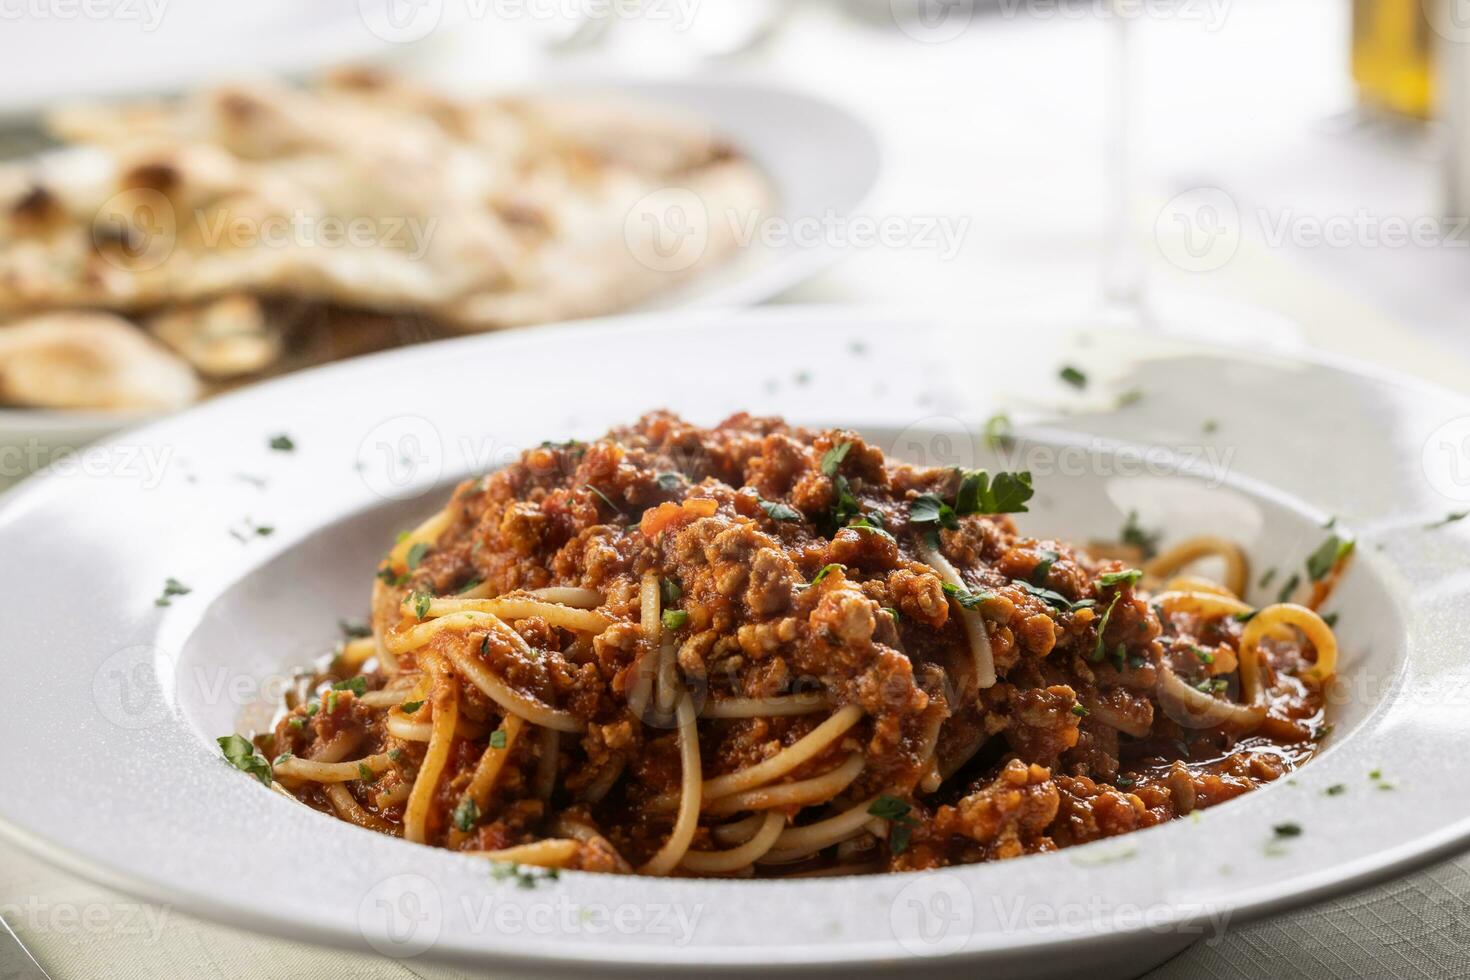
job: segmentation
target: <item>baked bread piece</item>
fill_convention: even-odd
[[[738,232],[771,206],[771,190],[756,167],[698,124],[630,104],[568,97],[457,99],[375,72],[341,72],[305,89],[258,82],[220,87],[173,102],[79,107],[55,113],[48,125],[70,147],[0,168],[0,321],[76,307],[116,311],[139,320],[213,381],[247,378],[290,360],[290,330],[266,317],[225,343],[231,324],[251,319],[250,302],[306,304],[428,320],[430,333],[478,331],[604,313],[630,306],[720,263],[737,249]]]

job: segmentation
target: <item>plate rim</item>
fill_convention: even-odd
[[[0,812],[0,835],[53,865],[114,890],[151,901],[180,906],[216,922],[270,936],[297,938],[346,949],[362,949],[361,936],[327,926],[247,911],[231,902],[122,873],[67,851],[65,847],[14,823]],[[664,963],[675,969],[696,965],[719,970],[738,970],[758,961],[791,969],[879,967],[896,962],[912,962],[887,941],[891,959],[876,961],[864,945],[818,946],[817,958],[755,960],[718,957],[728,946],[688,946],[702,956],[699,961],[670,956],[667,948],[597,945],[564,947],[560,954],[528,953],[514,949],[483,950],[436,947],[426,959],[482,963],[491,962],[541,967],[584,967],[595,961],[615,970]],[[534,345],[587,334],[606,335],[637,325],[686,328],[732,318],[781,321],[793,318],[840,325],[863,319],[881,323],[923,316],[955,317],[910,306],[856,307],[839,304],[797,304],[733,310],[688,310],[658,314],[634,313],[549,325],[530,332],[460,337],[414,349],[422,356],[440,348],[521,341]],[[1469,815],[1439,830],[1351,862],[1319,871],[1306,887],[1262,886],[1250,898],[1230,908],[1245,921],[1364,888],[1470,848]],[[1327,352],[1308,350],[1291,353],[1290,359],[1376,380],[1412,393],[1432,391],[1470,410],[1470,398],[1440,386],[1386,367]],[[964,950],[928,962],[957,965],[998,955],[1051,947],[1066,948],[1125,939],[1137,930],[1103,929],[1080,936],[1047,935],[1035,941]],[[223,395],[209,405],[262,397],[277,385],[296,383],[305,375],[359,370],[362,362],[401,356],[403,351],[384,351],[325,365]],[[0,515],[22,504],[48,480],[38,474],[0,497]],[[121,432],[102,445],[174,423],[188,411]],[[1193,349],[1240,354],[1214,345],[1190,342]]]

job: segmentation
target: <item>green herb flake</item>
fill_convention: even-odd
[[[1303,832],[1302,828],[1299,824],[1292,822],[1278,824],[1273,826],[1274,835],[1278,838],[1292,838],[1301,836]]]
[[[424,704],[425,700],[404,701],[400,706],[400,710],[405,714],[412,714],[418,711]]]
[[[956,529],[960,526],[955,510],[934,494],[924,494],[915,498],[910,505],[909,520],[913,523],[936,523],[945,528]]]
[[[1268,569],[1260,578],[1258,582],[1258,587],[1263,589],[1269,586],[1269,585],[1274,578],[1277,572],[1277,568],[1273,567]]]
[[[170,606],[172,598],[189,594],[193,590],[173,577],[166,579],[165,585],[159,597],[155,599],[155,605],[161,607]]]
[[[1427,525],[1426,528],[1431,530],[1443,527],[1462,520],[1470,515],[1470,511],[1461,511],[1457,512],[1450,512],[1443,518]]]
[[[506,730],[501,729],[491,733],[489,739],[489,746],[494,749],[501,750],[505,749],[508,742]]]
[[[1086,388],[1088,381],[1087,375],[1079,369],[1071,365],[1064,365],[1058,372],[1059,379],[1068,384],[1080,390]]]
[[[364,623],[342,619],[338,619],[338,627],[344,639],[349,640],[370,637],[372,633],[371,627]]]
[[[661,619],[663,628],[670,631],[677,631],[683,628],[687,624],[689,616],[688,613],[682,610],[675,610],[671,609],[663,611]]]
[[[663,577],[660,581],[660,594],[663,605],[670,606],[678,602],[684,592],[676,579]]]
[[[1343,538],[1335,534],[1332,535],[1307,558],[1306,568],[1312,582],[1317,582],[1327,576],[1337,564],[1351,553],[1356,542],[1350,538]]]
[[[1008,449],[1015,444],[1012,423],[1009,416],[1003,413],[994,414],[985,422],[983,431],[986,444],[991,450],[996,451]]]
[[[852,443],[844,441],[833,446],[825,452],[821,460],[820,467],[822,474],[830,478],[836,476],[841,465],[849,453],[852,447]]]
[[[363,696],[367,690],[367,681],[364,676],[358,675],[349,679],[338,681],[332,684],[332,690],[337,691],[350,691],[355,695],[359,697]]]
[[[1287,580],[1279,591],[1277,597],[1277,601],[1283,603],[1288,602],[1296,590],[1300,583],[1301,579],[1299,574],[1293,573]]]
[[[626,519],[627,516],[624,511],[620,508],[602,491],[596,487],[590,484],[585,484],[584,488],[592,493],[611,509],[614,513]]]
[[[993,593],[987,591],[977,592],[972,592],[966,588],[946,582],[942,584],[942,589],[946,595],[952,598],[964,608],[972,609],[977,607],[987,600],[994,597]]]
[[[1328,786],[1324,791],[1325,795],[1332,796],[1342,795],[1347,792],[1347,787],[1341,783]]]
[[[452,822],[455,828],[463,832],[470,832],[479,818],[478,806],[472,798],[464,797],[455,808],[452,814]]]
[[[802,520],[802,514],[793,507],[781,502],[761,500],[760,507],[772,520],[786,522]]]
[[[1083,718],[1088,716],[1090,712],[1086,707],[1080,704],[1074,704],[1071,709],[1071,713],[1079,718]]]
[[[253,743],[236,733],[215,739],[226,761],[235,768],[256,777],[268,788],[272,782],[272,775],[269,763],[257,753]]]
[[[985,470],[963,471],[954,511],[959,515],[1025,513],[1029,511],[1025,504],[1035,495],[1030,471],[999,472],[992,479]]]
[[[269,441],[269,448],[275,451],[284,452],[293,452],[296,448],[294,441],[289,435],[283,433],[273,436]]]
[[[823,567],[815,574],[810,582],[803,586],[797,586],[800,588],[811,588],[815,587],[828,575],[832,572],[844,568],[840,563],[832,563]]]
[[[433,596],[425,592],[415,592],[410,595],[411,606],[417,618],[421,620],[425,618],[428,613],[433,600]]]
[[[409,570],[417,569],[430,549],[429,543],[425,542],[416,542],[408,551],[406,557],[406,565]]]
[[[358,765],[358,774],[359,780],[370,784],[376,782],[377,778],[377,774],[365,763],[360,762]]]
[[[1138,548],[1142,554],[1144,558],[1152,558],[1156,553],[1159,540],[1161,535],[1156,531],[1147,531],[1140,525],[1137,511],[1130,511],[1120,534],[1120,541],[1124,544]]]
[[[1099,586],[1108,587],[1122,585],[1136,585],[1141,579],[1144,573],[1139,569],[1129,569],[1120,571],[1106,573],[1100,576],[1098,580]]]

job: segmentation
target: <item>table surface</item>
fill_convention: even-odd
[[[1130,73],[1138,97],[1136,201],[1130,216],[1152,322],[1161,329],[1198,330],[1196,311],[1242,310],[1218,339],[1250,341],[1264,332],[1470,391],[1464,242],[1394,244],[1391,230],[1435,217],[1440,207],[1433,135],[1357,118],[1346,70],[1348,5],[1332,0],[1237,0],[1233,3],[1175,5],[1135,23]],[[754,49],[718,60],[699,55],[665,25],[620,21],[607,45],[587,54],[559,57],[558,69],[677,77],[692,71],[783,83],[827,95],[871,120],[885,148],[886,178],[865,209],[867,217],[942,218],[964,231],[954,255],[927,248],[848,248],[834,268],[781,298],[785,302],[923,303],[959,309],[1029,306],[1085,315],[1098,309],[1109,254],[1106,90],[1113,25],[1093,14],[1061,16],[1050,2],[1000,4],[1001,13],[979,13],[950,41],[919,40],[897,28],[889,3],[813,1],[794,7],[778,32]],[[246,934],[192,919],[181,909],[151,907],[63,874],[6,844],[0,844],[0,911],[54,977],[290,977],[335,971],[363,978],[460,978],[456,970],[329,951]],[[1356,896],[1228,930],[1218,941],[1201,942],[1148,975],[1153,978],[1291,975],[1334,977],[1470,976],[1469,858],[1446,863]],[[406,70],[458,87],[521,82],[549,67],[548,58],[493,24],[472,23],[388,55]],[[1226,252],[1207,252],[1203,267],[1179,236],[1201,231],[1225,235]],[[707,0],[704,12],[747,0]],[[1352,226],[1346,238],[1320,233]]]

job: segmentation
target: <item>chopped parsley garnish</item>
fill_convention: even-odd
[[[1445,517],[1438,521],[1426,525],[1426,529],[1436,529],[1464,519],[1470,515],[1470,511],[1461,511],[1457,512],[1450,512]]]
[[[1335,611],[1333,612],[1322,615],[1323,622],[1331,629],[1336,627],[1340,614]]]
[[[851,489],[851,485],[845,476],[839,474],[833,477],[833,483],[835,499],[829,518],[830,524],[835,528],[841,527],[851,519],[861,514],[861,507]]]
[[[1065,365],[1058,371],[1058,377],[1064,382],[1080,390],[1085,388],[1088,382],[1087,375],[1079,369],[1071,365]]]
[[[294,451],[296,447],[294,442],[289,435],[283,433],[273,436],[268,443],[271,450],[283,452],[289,452]]]
[[[988,599],[993,598],[993,594],[987,591],[977,592],[972,592],[963,587],[948,583],[943,583],[942,588],[945,594],[954,599],[963,607],[967,609],[974,609]]]
[[[410,595],[410,601],[416,617],[421,620],[425,618],[429,611],[433,598],[429,593],[423,592],[415,592]]]
[[[287,751],[280,754],[272,761],[272,766],[279,765],[294,757],[292,752]]]
[[[412,714],[419,710],[425,702],[424,700],[406,701],[400,705],[400,710],[406,714]]]
[[[489,746],[494,749],[501,750],[505,749],[508,741],[506,730],[496,730],[490,734],[489,741]]]
[[[1228,688],[1228,682],[1223,678],[1205,678],[1194,685],[1196,689],[1207,694],[1223,694]]]
[[[367,682],[365,676],[359,675],[351,678],[333,683],[332,690],[337,691],[350,691],[355,695],[359,697],[363,696],[366,692],[367,688]]]
[[[236,733],[226,736],[217,738],[217,742],[226,761],[239,770],[255,777],[268,787],[273,783],[270,765],[265,759],[257,754],[254,745],[248,740]]]
[[[420,565],[430,548],[429,542],[417,542],[408,551],[406,557],[406,565],[409,570],[415,569]]]
[[[171,577],[166,580],[161,596],[155,599],[155,605],[161,607],[169,606],[173,597],[188,595],[192,590],[186,585]]]
[[[932,494],[924,494],[915,498],[910,507],[909,519],[913,523],[937,523],[946,528],[955,529],[959,527],[958,518],[953,508],[937,496]]]
[[[1265,571],[1258,581],[1258,587],[1263,589],[1267,587],[1274,578],[1277,572],[1277,568],[1273,567]]]
[[[661,472],[656,475],[655,480],[659,488],[667,492],[674,492],[680,490],[684,483],[684,479],[680,474],[673,472]]]
[[[1143,399],[1144,395],[1143,391],[1137,387],[1123,391],[1118,397],[1116,407],[1120,409],[1130,406],[1137,403]]]
[[[674,605],[683,596],[682,588],[676,580],[671,578],[661,578],[660,583],[660,595],[662,603],[666,606]]]
[[[1071,713],[1079,718],[1086,717],[1090,714],[1089,710],[1084,706],[1080,704],[1074,704],[1071,709]]]
[[[1034,495],[1031,472],[1027,471],[997,473],[992,480],[986,470],[964,471],[954,510],[960,515],[979,514],[1025,513],[1029,510],[1025,505]]]
[[[1196,645],[1191,645],[1191,651],[1195,657],[1205,664],[1212,664],[1216,661],[1214,653]]]
[[[626,520],[627,516],[624,511],[620,508],[602,491],[596,487],[590,484],[585,484],[584,488],[592,493],[604,503],[616,514],[622,517]]]
[[[906,802],[896,797],[885,794],[876,798],[866,811],[871,815],[887,821],[890,825],[889,840],[890,851],[894,854],[899,854],[908,849],[913,829],[917,824],[917,820],[911,816],[911,806]]]
[[[1341,795],[1347,791],[1347,787],[1343,784],[1334,784],[1327,787],[1324,791],[1325,794],[1331,796]]]
[[[1009,416],[1003,413],[997,413],[989,418],[984,425],[984,436],[987,446],[993,450],[1009,449],[1015,441],[1012,431],[1012,424]]]
[[[803,585],[799,585],[798,588],[812,588],[816,586],[829,574],[835,570],[841,569],[843,566],[837,563],[832,563],[821,568],[813,577],[810,583]]]
[[[841,465],[851,450],[852,443],[844,441],[835,445],[824,453],[820,465],[822,474],[830,478],[836,476]]]
[[[1144,573],[1139,569],[1129,569],[1120,571],[1105,573],[1099,577],[1098,582],[1100,586],[1107,587],[1123,584],[1130,585],[1137,584],[1141,579]]]
[[[1338,562],[1352,552],[1355,542],[1350,538],[1343,539],[1334,533],[1307,559],[1306,568],[1310,577],[1313,582],[1319,581],[1329,574]]]
[[[462,595],[471,591],[478,587],[482,584],[482,580],[475,578],[467,582],[459,589],[457,594]]]
[[[335,690],[327,692],[322,702],[322,706],[327,713],[331,714],[335,712],[338,704],[338,692]]]
[[[798,521],[802,519],[801,513],[794,508],[784,503],[772,501],[760,500],[760,506],[771,519],[777,521]]]
[[[670,631],[676,631],[681,629],[687,624],[689,616],[686,611],[669,609],[663,611],[661,619],[663,628]]]
[[[869,514],[858,515],[848,523],[847,528],[863,533],[876,534],[894,541],[892,535],[885,529],[881,512],[874,511]]]
[[[1145,531],[1139,523],[1137,511],[1130,511],[1120,535],[1120,539],[1123,544],[1137,547],[1145,558],[1153,557],[1157,550],[1157,546],[1161,535],[1156,531]]]
[[[337,623],[344,639],[356,639],[368,637],[372,635],[371,627],[363,623],[340,618]]]
[[[260,525],[253,522],[254,521],[247,517],[242,519],[236,527],[230,528],[228,532],[232,538],[243,544],[256,537],[268,537],[274,533],[275,527],[268,525]]]
[[[1299,824],[1291,822],[1273,825],[1273,832],[1277,838],[1291,838],[1299,836],[1304,832]]]
[[[378,777],[376,773],[365,763],[360,762],[358,765],[358,776],[361,781],[368,783],[375,783]]]
[[[389,564],[385,564],[377,571],[377,577],[390,587],[402,587],[408,580],[409,576],[407,572],[400,574],[396,572]]]
[[[401,761],[403,757],[403,750],[400,748],[393,748],[386,754],[391,761],[396,763]]]
[[[479,812],[478,807],[473,799],[465,796],[455,808],[452,814],[452,822],[455,828],[463,832],[468,832],[472,829],[479,818]]]
[[[1022,580],[1013,580],[1012,584],[1033,596],[1039,598],[1060,611],[1069,612],[1096,605],[1095,600],[1089,598],[1073,602],[1059,593],[1052,590],[1036,586]]]
[[[1111,616],[1123,593],[1120,591],[1115,593],[1097,625],[1097,635],[1094,648],[1088,659],[1095,663],[1101,662],[1106,657],[1105,635]]]
[[[307,717],[296,716],[288,719],[287,724],[293,729],[299,730],[304,728],[307,723]]]
[[[1279,591],[1277,597],[1278,602],[1286,603],[1296,590],[1301,580],[1299,574],[1293,573],[1287,580]]]
[[[1033,570],[1030,579],[1032,583],[1039,586],[1044,585],[1052,567],[1059,558],[1058,552],[1048,549],[1041,551],[1042,557]]]

